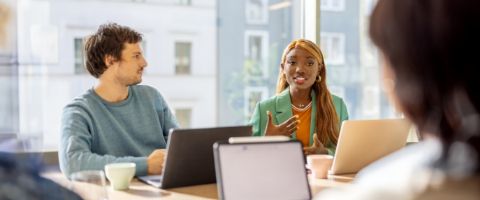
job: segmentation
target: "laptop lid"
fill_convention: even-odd
[[[258,199],[274,199],[278,200],[287,199],[310,199],[311,195],[305,167],[305,161],[301,143],[297,141],[291,141],[287,142],[269,142],[228,144],[224,142],[215,143],[214,147],[215,165],[217,176],[217,185],[219,192],[219,198],[231,200],[240,199],[242,200],[247,199],[251,200]]]
[[[213,144],[217,141],[227,140],[231,137],[251,136],[251,126],[236,126],[232,127],[201,128],[195,129],[171,129],[169,133],[169,139],[167,145],[167,151],[163,168],[162,176],[156,176],[138,177],[142,180],[157,187],[164,188],[169,188],[210,183],[215,183],[216,180],[212,148]]]
[[[351,174],[356,173],[366,166],[375,161],[405,146],[411,125],[409,121],[405,119],[383,119],[381,120],[347,120],[343,122],[340,133],[336,149],[336,152],[330,173],[334,175],[347,174]]]

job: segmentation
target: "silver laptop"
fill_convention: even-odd
[[[331,170],[330,169],[329,174],[334,175],[355,174],[363,168],[373,162],[405,146],[411,125],[409,121],[405,119],[383,119],[381,120],[347,120],[342,123],[335,155]]]
[[[232,127],[203,128],[199,129],[171,129],[169,133],[169,139],[167,145],[167,152],[163,168],[162,175],[154,176],[144,176],[138,177],[139,180],[160,188],[169,188],[210,183],[215,183],[216,179],[212,147],[215,142],[220,141],[227,140],[231,137],[251,136],[251,126],[236,126]]]
[[[267,199],[284,200],[295,200],[311,199],[311,194],[306,172],[304,156],[301,143],[297,141],[277,142],[268,142],[262,141],[257,143],[239,143],[231,144],[224,142],[218,142],[214,144],[215,167],[216,167],[218,195],[220,199],[235,200],[263,200]]]

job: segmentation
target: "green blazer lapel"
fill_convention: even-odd
[[[276,111],[275,116],[277,123],[278,124],[282,123],[292,116],[292,112],[291,101],[290,96],[289,89],[287,88],[277,96],[275,105],[275,109]],[[293,138],[295,138],[294,134],[292,134]]]
[[[310,140],[309,144],[312,145],[313,143],[313,136],[316,131],[316,116],[317,110],[316,106],[317,104],[316,95],[314,91],[314,90],[311,91],[312,105],[311,115],[310,130]]]

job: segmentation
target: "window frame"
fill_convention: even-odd
[[[192,61],[193,55],[192,57],[193,46],[193,42],[188,40],[174,40],[174,74],[177,75],[192,75]],[[177,62],[177,44],[187,44],[189,45],[188,54],[188,65],[185,67],[189,70],[185,73],[179,73],[178,68],[179,70],[179,66]],[[182,57],[183,59],[183,54]]]
[[[259,62],[261,64],[262,76],[260,77],[267,78],[269,77],[269,63],[268,61],[269,53],[268,49],[269,45],[269,35],[267,31],[261,30],[246,30],[244,34],[244,60],[246,60],[250,59],[251,55],[250,49],[250,38],[253,37],[258,37],[262,38],[260,54],[261,54]]]
[[[251,0],[246,0],[245,3],[245,19],[247,24],[255,25],[259,25],[268,24],[269,15],[268,4],[268,0],[257,0],[262,2],[262,7],[259,8],[260,14],[260,18],[258,19],[254,18],[250,18],[249,11],[253,10],[251,9],[255,9],[256,6],[252,4]]]
[[[325,58],[325,63],[328,65],[343,65],[345,64],[346,44],[346,37],[344,33],[336,32],[320,32],[320,38],[321,38],[320,42],[320,46],[323,51]],[[338,47],[338,53],[335,49],[333,40],[337,38],[339,42]],[[335,57],[330,56],[335,54]]]

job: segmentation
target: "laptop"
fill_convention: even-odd
[[[409,121],[405,119],[383,119],[381,120],[347,120],[342,123],[333,163],[329,174],[334,175],[343,175],[348,174],[351,176],[356,173],[369,164],[405,146],[411,125]]]
[[[305,165],[305,160],[301,143],[297,141],[277,142],[269,142],[262,141],[254,143],[237,143],[233,144],[225,142],[217,142],[214,146],[215,165],[217,176],[217,181],[218,197],[221,199],[236,200],[253,200],[257,199],[261,200],[268,199],[283,200],[300,199],[311,199],[311,195]]]
[[[169,133],[169,139],[167,143],[167,150],[163,168],[162,175],[146,176],[137,177],[138,179],[149,184],[163,189],[177,187],[213,183],[216,181],[213,155],[212,148],[213,144],[217,141],[227,140],[231,137],[251,136],[252,126],[235,126],[233,127],[201,128],[199,129],[171,129]]]

